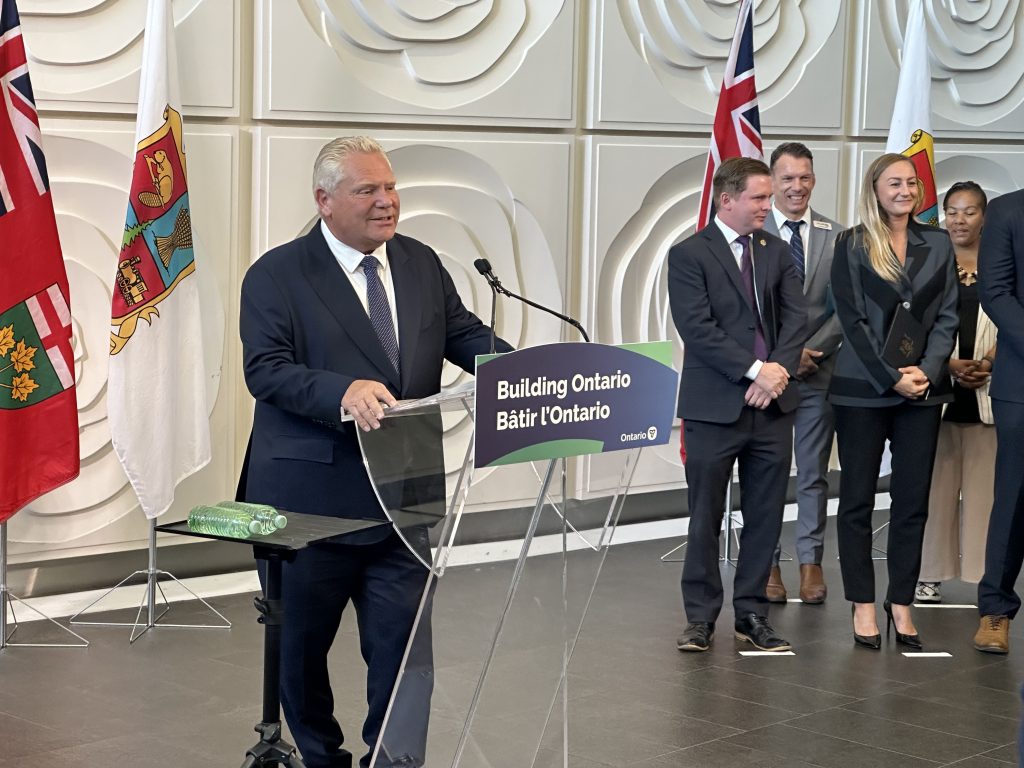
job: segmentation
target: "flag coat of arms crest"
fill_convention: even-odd
[[[120,353],[142,319],[151,324],[159,315],[159,305],[195,269],[184,150],[182,148],[182,124],[180,114],[169,105],[164,112],[164,124],[138,144],[129,194],[127,219],[118,262],[112,308],[111,355]]]
[[[0,523],[37,497],[77,477],[79,470],[79,440],[69,287],[60,245],[23,37],[14,0],[0,0],[0,227]]]
[[[938,199],[935,175],[934,144],[931,123],[930,95],[931,83],[927,38],[922,0],[911,0],[904,37],[899,78],[886,151],[906,155],[914,164],[925,196],[915,215],[921,222],[938,226]]]
[[[108,390],[108,415],[114,448],[148,518],[154,519],[170,508],[178,482],[206,465],[211,457],[201,312],[192,225],[170,0],[150,0],[146,20],[135,149],[125,227],[113,279]]]

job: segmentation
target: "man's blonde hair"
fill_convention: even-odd
[[[333,139],[322,147],[315,161],[312,178],[314,195],[319,188],[331,194],[344,179],[344,162],[350,154],[379,154],[387,160],[386,152],[376,140],[367,136],[347,136]]]

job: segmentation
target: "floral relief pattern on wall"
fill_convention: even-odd
[[[738,0],[617,0],[619,13],[634,46],[668,93],[680,102],[710,115],[716,108],[721,79],[736,24]],[[758,93],[762,109],[774,105],[794,89],[808,66],[825,44],[839,22],[842,11],[840,0],[754,0],[754,40]]]
[[[564,0],[298,0],[311,27],[332,48],[346,69],[371,89],[402,102],[426,108],[448,109],[468,104],[497,90],[518,71],[533,46],[542,38],[562,11]]]
[[[931,59],[932,107],[936,114],[969,126],[982,126],[1008,116],[1024,104],[1024,2],[1020,0],[925,0],[925,22]],[[898,62],[907,15],[907,4],[902,0],[879,0],[878,7],[885,41],[893,60]]]

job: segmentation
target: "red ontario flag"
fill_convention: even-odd
[[[76,477],[79,472],[79,439],[68,285],[51,198],[36,109],[28,73],[26,53],[14,0],[3,0],[0,9],[0,523],[34,499]]]

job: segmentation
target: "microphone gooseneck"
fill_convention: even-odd
[[[552,315],[569,324],[578,330],[586,342],[590,342],[590,338],[581,324],[573,318],[511,292],[502,285],[494,273],[489,261],[485,257],[474,260],[474,266],[477,270],[488,282],[492,290],[492,315],[491,320],[492,350],[493,354],[496,293],[499,293],[522,302],[530,306]]]
[[[489,261],[484,258],[474,260],[474,266],[481,275],[487,280],[492,293],[492,299],[490,325],[490,354],[495,354],[496,348],[496,310],[497,294],[499,285],[496,278],[493,274]]]

